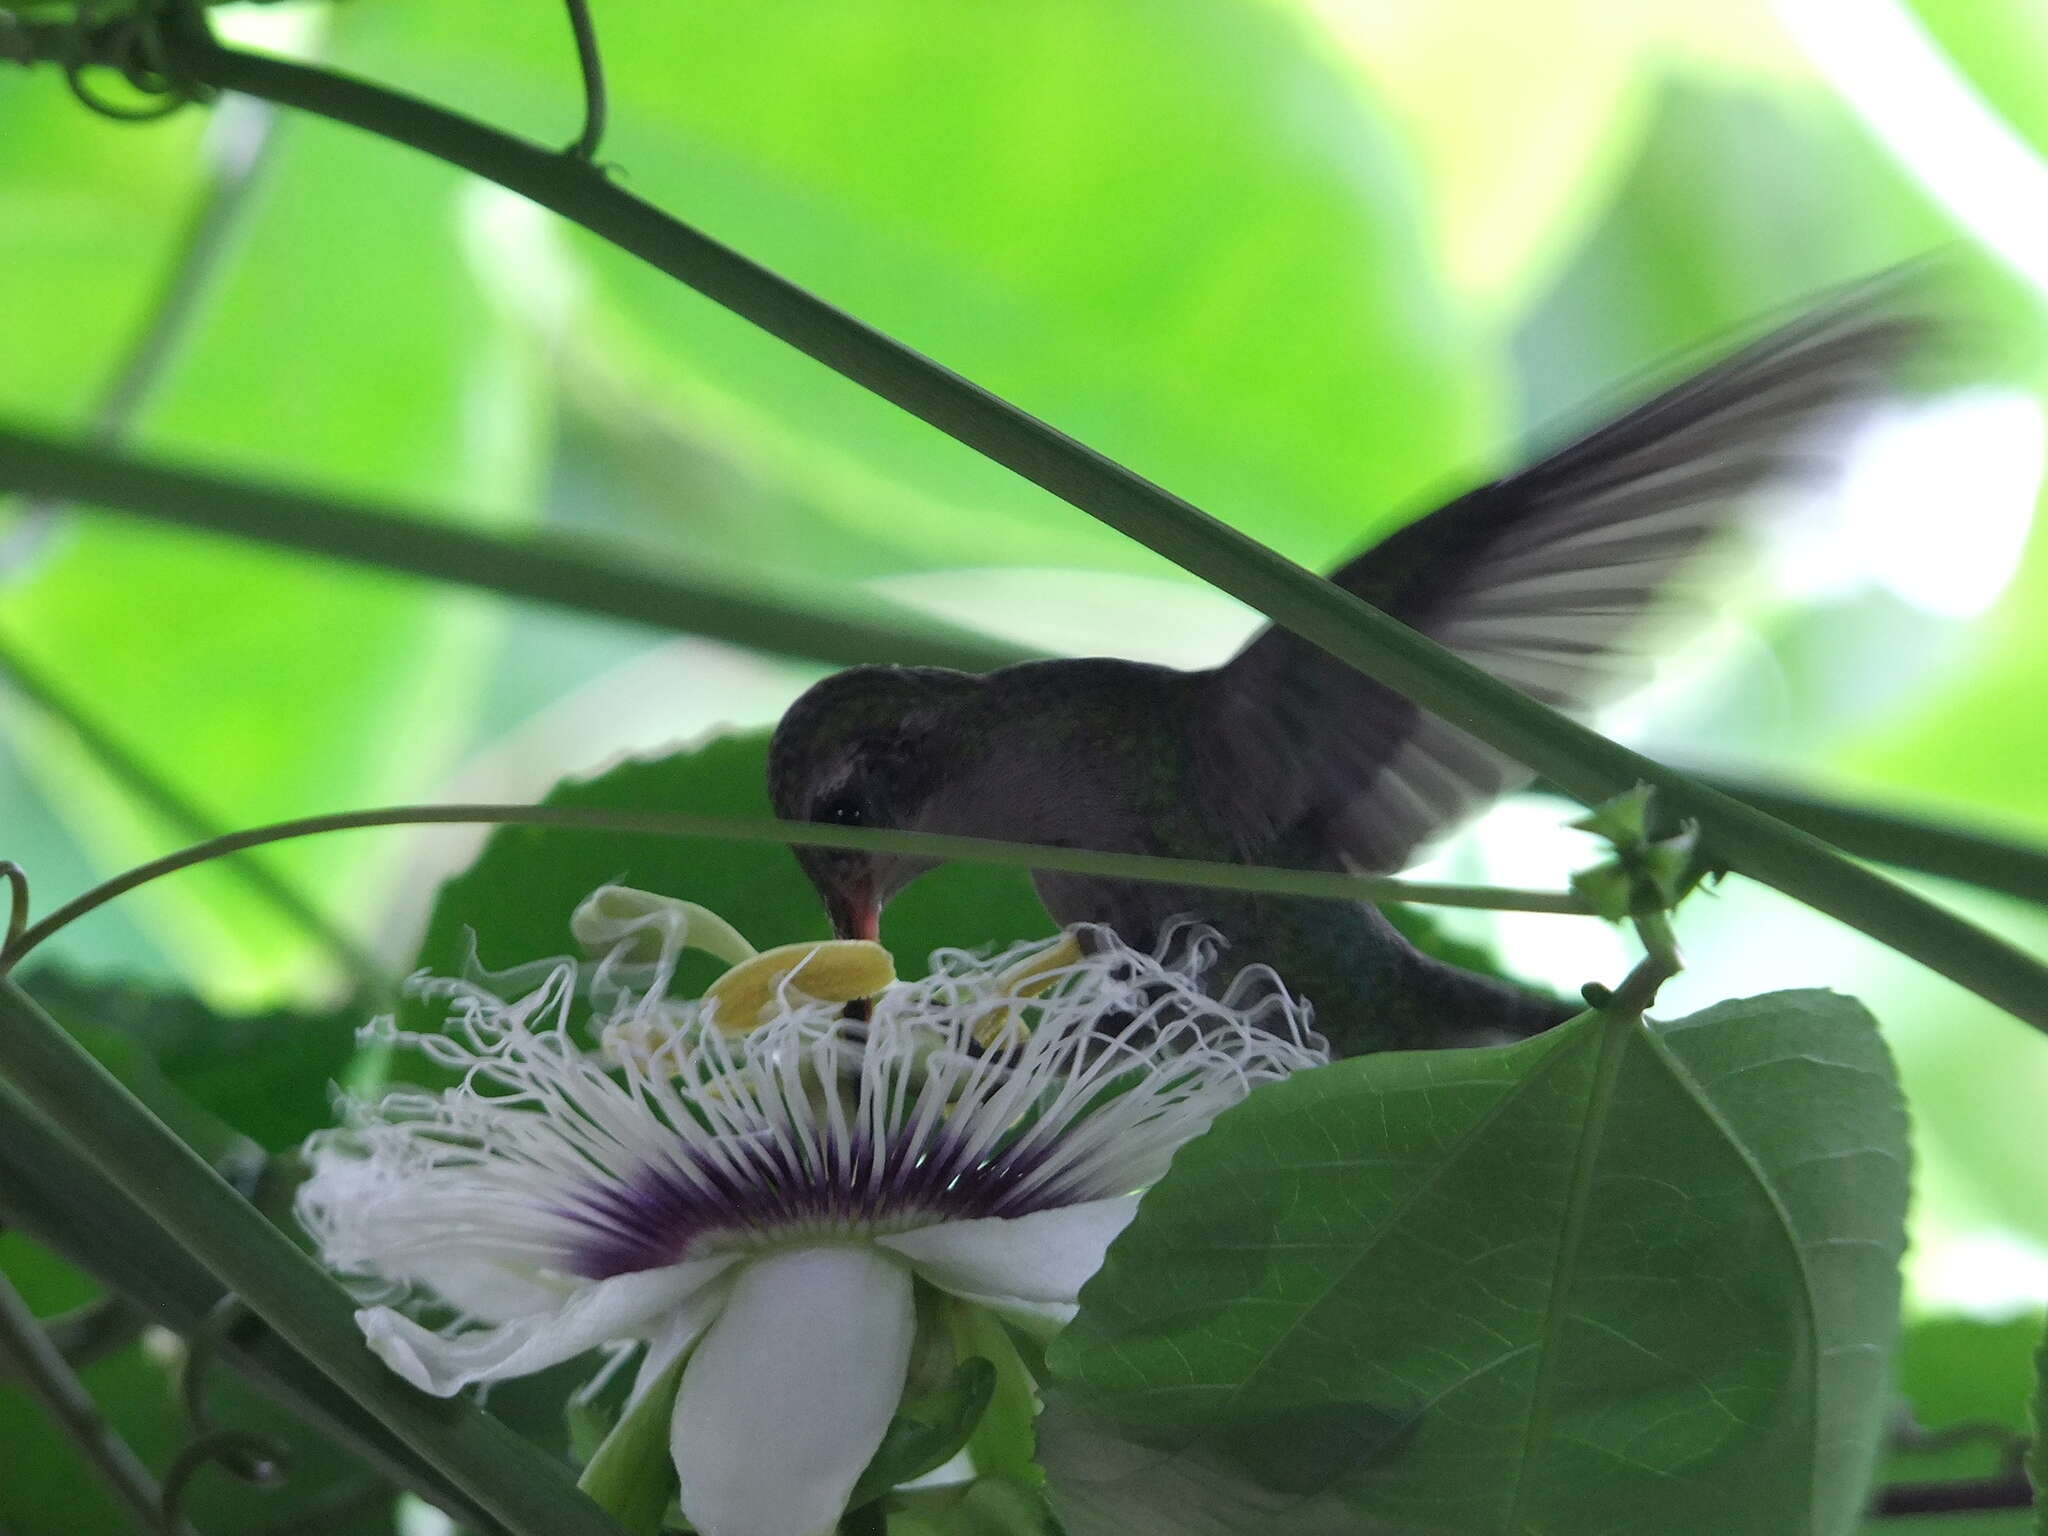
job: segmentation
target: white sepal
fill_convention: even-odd
[[[924,1278],[944,1290],[977,1298],[1006,1298],[1035,1303],[1073,1304],[1082,1284],[1099,1269],[1107,1247],[1135,1216],[1139,1197],[1128,1195],[1033,1213],[1017,1218],[988,1218],[951,1221],[875,1238],[876,1242],[906,1256]]]

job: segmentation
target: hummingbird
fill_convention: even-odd
[[[1269,626],[1220,667],[1192,671],[1103,657],[1033,661],[979,675],[931,667],[859,666],[824,678],[789,706],[771,740],[767,772],[772,805],[786,819],[1315,870],[1398,872],[1432,839],[1532,775],[1524,767],[1280,626]],[[1841,460],[1848,436],[1926,335],[1926,320],[1864,294],[1810,313],[1520,469],[1419,516],[1334,572],[1331,581],[1540,701],[1577,713],[1611,697],[1641,659],[1646,623],[1687,565],[1759,495],[1822,481]],[[1186,918],[1218,933],[1232,968],[1262,965],[1313,1006],[1316,1026],[1338,1054],[1498,1042],[1550,1028],[1577,1009],[1423,954],[1376,905],[1085,877],[1049,870],[1033,872],[1035,890],[1054,923],[1104,925],[1129,945],[1149,950]],[[887,901],[937,860],[845,850],[794,849],[839,936],[875,939]]]

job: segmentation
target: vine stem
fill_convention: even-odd
[[[642,554],[549,534],[513,537],[462,526],[460,511],[375,506],[92,445],[74,444],[0,424],[0,489],[54,496],[148,519],[202,530],[677,633],[689,633],[807,661],[891,662],[984,671],[1045,655],[882,604],[866,593],[857,612],[837,592],[792,590],[786,577],[750,570],[671,572],[650,566]],[[1940,823],[1900,810],[1852,804],[1797,788],[1689,769],[1692,778],[1860,857],[1949,879],[2048,907],[2048,850],[1984,829]]]
[[[13,1368],[13,1374],[76,1447],[113,1497],[126,1509],[139,1531],[155,1536],[166,1530],[161,1491],[146,1467],[114,1429],[104,1420],[91,1396],[13,1285],[0,1273],[0,1353]],[[188,1525],[181,1520],[169,1528],[178,1536],[195,1536]]]
[[[70,732],[90,757],[135,799],[188,838],[204,840],[220,837],[221,829],[163,775],[125,747],[107,730],[26,661],[0,632],[0,688],[10,688]],[[291,883],[255,859],[235,858],[227,866],[247,887],[328,950],[369,996],[384,996],[392,991],[392,983],[368,952],[327,917]],[[28,899],[24,890],[15,901],[14,918],[24,917]],[[20,938],[18,926],[10,925],[8,945]]]
[[[2014,1472],[1987,1478],[1939,1482],[1889,1485],[1880,1489],[1870,1515],[1875,1518],[1982,1512],[2031,1508],[2037,1496],[2025,1472]]]
[[[168,263],[159,289],[92,411],[88,431],[95,443],[110,446],[124,438],[176,355],[219,272],[244,205],[272,156],[278,110],[272,103],[246,99],[216,116],[210,137],[216,148],[213,171]],[[0,543],[0,574],[29,557],[67,505],[61,491],[25,498],[18,524]]]
[[[851,604],[840,595],[737,570],[680,569],[635,551],[610,552],[588,540],[544,532],[512,537],[463,526],[458,516],[343,500],[270,484],[233,480],[190,467],[143,460],[108,446],[83,447],[0,424],[0,489],[66,497],[90,505],[369,566],[539,601],[672,632],[696,632],[769,653],[841,663],[892,662],[986,670],[1029,658],[1033,654],[984,635],[919,616],[870,594]]]
[[[210,124],[214,169],[174,251],[154,300],[101,395],[91,419],[92,439],[109,448],[125,437],[174,360],[219,272],[244,205],[273,155],[279,108],[258,99],[236,98]],[[188,838],[205,838],[221,830],[167,776],[124,745],[39,672],[0,635],[0,674],[32,705],[62,724],[117,784]],[[254,861],[237,859],[231,867],[246,886],[322,945],[370,996],[388,994],[391,985],[365,951],[283,878]],[[24,499],[20,528],[0,542],[0,576],[70,505],[66,496],[49,492]]]
[[[11,1091],[58,1126],[91,1166],[158,1222],[171,1241],[211,1273],[285,1342],[510,1536],[622,1536],[617,1527],[575,1490],[566,1469],[504,1425],[466,1404],[430,1398],[405,1384],[365,1347],[350,1299],[313,1258],[234,1191],[202,1157],[152,1114],[12,981],[0,976],[0,1074]]]
[[[1644,957],[1616,990],[1609,1005],[1613,1009],[1638,1017],[1653,1004],[1663,983],[1679,973],[1682,965],[1676,938],[1668,912],[1660,910],[1639,914],[1632,920],[1645,951]]]
[[[9,903],[5,926],[5,940],[0,945],[0,954],[18,942],[26,926],[30,904],[30,888],[25,870],[13,860],[0,860],[0,875],[7,882]]]
[[[1970,885],[2048,908],[2048,848],[2000,834],[1994,827],[1961,825],[1945,817],[1939,821],[1901,809],[1866,803],[1851,803],[1798,786],[1688,767],[1688,774],[1699,783],[1746,803],[1858,857]]]
[[[1560,915],[1590,915],[1591,909],[1575,896],[1563,893],[1414,882],[1393,878],[1090,851],[913,832],[850,828],[817,823],[532,805],[458,804],[391,807],[295,819],[216,837],[130,869],[71,900],[20,932],[0,953],[0,972],[5,972],[61,928],[130,890],[172,873],[256,846],[329,832],[401,825],[467,823],[536,825],[615,833],[844,848],[1153,882],[1322,898],[1523,911]]]
[[[607,100],[601,54],[587,0],[565,0],[574,38],[585,99],[585,119],[580,135],[564,152],[568,157],[588,163],[594,162],[605,132],[607,117]]]
[[[149,1191],[140,1199],[88,1157],[71,1136],[19,1094],[0,1072],[0,1121],[8,1130],[0,1140],[0,1218],[18,1226],[178,1333],[200,1328],[223,1296],[223,1284],[167,1229]],[[490,1530],[492,1520],[412,1447],[407,1438],[343,1393],[312,1361],[266,1327],[225,1343],[223,1352],[237,1371],[282,1410],[346,1447],[387,1481],[441,1506],[466,1529]]]
[[[558,154],[412,96],[327,71],[218,45],[201,17],[182,9],[166,17],[165,50],[183,76],[206,86],[254,95],[356,126],[481,175],[583,226],[961,442],[1140,542],[1528,767],[1590,806],[1645,781],[1660,788],[1675,813],[1697,819],[1716,858],[1930,966],[2027,1022],[2048,1032],[2048,967],[2011,944],[1845,858],[1826,844],[1573,722],[1268,548],[701,233]]]

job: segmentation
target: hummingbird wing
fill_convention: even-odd
[[[1412,522],[1335,573],[1331,580],[1543,702],[1580,711],[1626,685],[1637,668],[1630,643],[1684,564],[1762,491],[1821,480],[1841,462],[1843,443],[1863,409],[1885,395],[1899,364],[1928,340],[1932,322],[1865,291],[1775,332],[1549,456]],[[1525,768],[1281,627],[1269,627],[1210,679],[1198,770],[1242,853],[1309,838],[1355,869],[1389,872],[1409,864],[1419,846],[1487,801],[1533,777]]]

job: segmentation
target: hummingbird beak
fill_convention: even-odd
[[[871,885],[857,890],[834,889],[827,896],[826,905],[836,938],[878,942],[881,904],[876,900]]]

